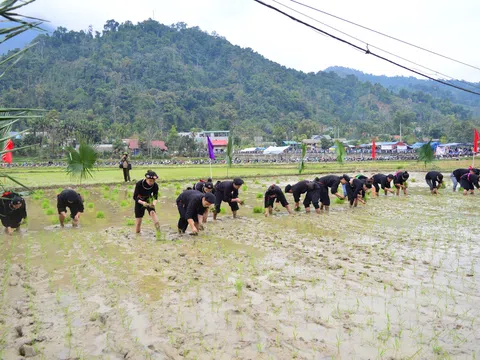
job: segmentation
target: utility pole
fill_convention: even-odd
[[[400,118],[400,142],[402,142],[402,121]]]

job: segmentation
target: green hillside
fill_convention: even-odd
[[[168,27],[150,19],[135,25],[129,22],[121,24],[111,20],[106,23],[104,32],[77,32],[59,28],[51,35],[37,36],[38,45],[0,80],[0,104],[9,107],[36,107],[58,111],[49,114],[48,121],[35,121],[28,125],[36,130],[54,131],[61,138],[75,132],[97,142],[102,138],[112,140],[136,134],[151,134],[153,129],[160,129],[164,136],[174,124],[179,132],[195,128],[207,130],[230,129],[247,144],[255,136],[264,136],[265,140],[279,141],[291,136],[299,138],[336,128],[343,137],[365,138],[381,134],[385,137],[398,133],[400,120],[404,134],[411,138],[427,136],[436,137],[444,136],[451,141],[470,141],[474,119],[470,110],[447,99],[436,99],[427,93],[403,91],[401,96],[379,85],[360,81],[353,75],[341,77],[332,72],[305,73],[290,69],[268,60],[252,50],[235,46],[216,34],[208,34],[195,27],[189,29],[183,22]]]

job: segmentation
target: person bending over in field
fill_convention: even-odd
[[[407,181],[409,177],[409,173],[406,171],[398,171],[394,176],[394,184],[396,188],[396,195],[399,196],[400,189],[402,189],[404,193],[404,195],[408,195],[407,190],[406,181]]]
[[[213,219],[216,220],[217,216],[221,209],[221,203],[224,202],[228,203],[232,211],[233,218],[236,218],[239,208],[239,204],[243,204],[242,200],[238,198],[238,191],[241,186],[244,182],[241,178],[236,178],[232,181],[217,182],[215,189],[215,208],[213,216]]]
[[[10,235],[15,231],[19,231],[22,221],[27,218],[26,205],[24,199],[19,195],[15,193],[11,192],[4,192],[0,201],[0,218],[2,223],[5,228],[5,232]]]
[[[479,175],[470,172],[461,176],[460,180],[460,184],[463,188],[464,190],[463,194],[466,195],[469,193],[474,196],[474,190],[475,186],[478,190],[480,188],[479,181]]]
[[[209,192],[207,193],[202,193],[196,190],[186,190],[180,194],[176,200],[178,210],[180,217],[178,221],[178,233],[185,233],[186,229],[190,225],[193,234],[197,234],[199,230],[203,230],[203,224],[204,214],[211,205],[215,203],[215,195]]]
[[[75,191],[71,189],[66,189],[57,195],[57,210],[58,210],[60,226],[63,228],[65,223],[67,208],[71,209],[70,210],[70,216],[72,219],[72,226],[77,227],[79,223],[80,216],[84,211],[83,199],[81,195]]]
[[[293,195],[294,200],[295,204],[295,210],[299,210],[300,208],[300,196],[308,191],[308,190],[313,188],[313,185],[311,181],[307,180],[303,180],[299,182],[293,185],[293,186],[289,184],[285,187],[285,193],[292,193]]]
[[[158,178],[157,174],[153,170],[148,170],[145,175],[145,179],[138,181],[136,184],[133,196],[135,203],[134,210],[136,221],[136,234],[140,233],[141,229],[142,220],[145,214],[145,211],[147,211],[152,220],[157,231],[160,231],[160,224],[155,209],[158,199],[158,192],[159,188],[156,182]]]
[[[366,191],[368,188],[365,180],[361,180],[356,178],[352,178],[347,185],[347,192],[350,205],[350,207],[357,207],[359,200],[362,204],[366,204],[366,203],[364,199]]]
[[[391,188],[391,182],[394,178],[394,175],[390,174],[386,175],[382,174],[377,174],[372,177],[373,179],[373,196],[378,196],[380,188],[380,186],[383,191],[384,189],[384,194],[387,195],[390,191],[393,195],[394,191]]]
[[[330,204],[330,199],[328,191],[328,188],[330,188],[331,193],[341,200],[345,199],[345,194],[341,195],[338,191],[339,184],[346,185],[351,178],[345,174],[341,176],[329,175],[315,179],[320,186],[320,194],[321,210],[325,209],[328,212]]]
[[[440,172],[436,171],[431,171],[426,174],[425,179],[427,184],[430,188],[431,194],[434,195],[438,194],[438,190],[442,184],[443,182],[443,176]]]
[[[290,215],[292,211],[288,203],[284,194],[279,186],[272,184],[265,193],[264,198],[265,213],[265,217],[267,217],[273,213],[273,208],[275,201],[280,202],[282,206],[286,208]]]
[[[479,175],[480,174],[480,170],[476,168],[474,168],[470,166],[467,170],[467,168],[460,168],[453,171],[450,175],[451,180],[453,184],[453,192],[455,192],[458,184],[460,181],[461,176],[468,173]]]

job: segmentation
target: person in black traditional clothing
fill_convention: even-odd
[[[157,174],[153,170],[148,170],[145,175],[145,179],[138,181],[136,184],[133,196],[135,203],[134,211],[136,220],[136,233],[140,233],[141,229],[142,219],[146,210],[151,217],[157,231],[160,231],[160,224],[155,209],[158,199],[158,192],[159,188],[156,182],[158,178]]]
[[[290,215],[292,211],[286,199],[284,194],[279,186],[272,184],[265,193],[264,197],[265,217],[267,217],[273,213],[273,207],[275,202],[279,202],[282,206],[286,208]]]
[[[373,186],[375,190],[376,191],[372,194],[378,196],[380,188],[380,186],[383,191],[384,189],[384,194],[387,195],[390,191],[393,195],[394,191],[394,190],[391,189],[391,182],[394,178],[394,174],[383,175],[385,174],[377,174],[373,176]]]
[[[4,192],[0,201],[0,218],[2,223],[5,228],[5,232],[10,235],[15,231],[19,231],[22,221],[27,218],[26,205],[24,199],[19,195],[15,193],[11,192]]]
[[[204,214],[211,205],[215,203],[215,196],[211,193],[201,193],[196,190],[187,190],[181,193],[176,200],[176,202],[180,217],[178,223],[178,229],[179,233],[185,233],[186,230],[189,224],[193,234],[197,234],[199,230],[203,230],[203,222]]]
[[[463,174],[460,179],[460,183],[461,187],[463,187],[464,191],[463,194],[466,195],[469,193],[474,196],[474,192],[475,186],[478,190],[480,188],[479,181],[479,175],[477,175],[471,172]]]
[[[399,196],[400,189],[403,189],[404,195],[408,195],[406,183],[409,177],[409,173],[406,171],[399,171],[394,175],[394,179],[393,179],[395,187],[396,187],[396,195]]]
[[[347,184],[347,192],[350,205],[350,207],[357,207],[359,200],[362,204],[366,204],[365,199],[364,201],[366,191],[368,188],[366,182],[366,180],[362,180],[355,178],[354,178],[350,180],[349,184]]]
[[[285,188],[285,193],[292,193],[293,195],[294,200],[295,204],[295,210],[299,210],[300,204],[300,196],[305,193],[310,189],[313,189],[314,185],[311,181],[307,180],[302,180],[292,186],[292,185],[288,184]]]
[[[435,195],[438,194],[438,190],[442,184],[443,182],[443,176],[440,172],[436,171],[431,171],[426,174],[425,178],[426,182],[430,189],[431,193],[431,194]]]
[[[213,215],[213,219],[216,220],[217,216],[221,209],[221,204],[223,201],[228,203],[232,211],[233,218],[236,218],[239,208],[238,204],[243,204],[242,200],[238,198],[238,191],[241,186],[244,182],[241,178],[236,178],[232,181],[224,181],[222,182],[218,181],[215,186],[215,198],[216,196],[215,205],[215,210]]]
[[[330,196],[329,198],[328,188],[330,188],[331,193],[338,198],[343,200],[346,197],[338,192],[338,188],[340,184],[345,185],[350,179],[349,175],[343,174],[342,176],[332,175],[328,175],[314,180],[320,185],[320,194],[321,210],[325,209],[327,211],[329,210],[330,202]]]
[[[84,211],[83,199],[81,195],[75,191],[71,189],[66,189],[57,195],[57,208],[58,212],[60,225],[63,229],[66,216],[67,208],[71,209],[70,210],[70,216],[72,219],[72,226],[77,227],[79,223],[80,216]]]
[[[473,174],[480,175],[480,169],[474,168],[471,165],[468,169],[466,168],[460,168],[453,171],[450,176],[453,184],[453,190],[455,193],[457,185],[460,181],[461,176],[467,173],[471,173]]]

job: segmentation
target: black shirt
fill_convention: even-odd
[[[373,178],[374,184],[378,184],[380,185],[382,189],[389,188],[390,188],[391,179],[390,181],[389,181],[387,176],[383,174],[377,174],[373,176]]]
[[[404,172],[399,172],[394,175],[394,184],[398,184],[402,185],[408,180],[403,179],[403,176]]]
[[[4,199],[1,199],[0,204],[0,218],[7,220],[7,222],[14,224],[18,224],[27,217],[26,206],[24,199],[21,200],[22,206],[17,209],[11,207],[13,197],[17,195],[13,193],[7,195],[3,195]]]
[[[467,173],[461,176],[461,180],[463,180],[467,181],[471,184],[472,184],[478,189],[480,188],[479,179],[479,175]]]
[[[217,183],[217,184],[215,188],[216,189],[216,193],[217,195],[217,191],[222,197],[223,201],[227,202],[231,202],[232,199],[238,198],[238,191],[239,190],[234,187],[233,181],[225,181]]]
[[[71,209],[75,209],[79,212],[83,212],[84,210],[83,200],[80,194],[75,191],[70,189],[66,189],[59,194],[57,198],[57,209],[65,209],[68,207]]]
[[[158,197],[158,192],[159,188],[157,183],[154,183],[152,186],[148,185],[145,179],[144,179],[137,182],[136,185],[133,196],[133,199],[137,202],[139,201],[137,200],[147,201],[151,198],[157,199]]]
[[[270,199],[274,198],[284,206],[288,205],[288,203],[283,192],[279,186],[275,185],[272,190],[269,186],[269,189],[265,192],[264,201],[264,206],[266,209],[269,205],[269,199]]]
[[[363,193],[363,186],[365,185],[365,181],[363,180],[357,179],[353,179],[352,184],[351,182],[351,187],[353,191],[352,198],[355,199],[362,191]]]
[[[291,190],[294,198],[295,203],[300,201],[300,195],[307,192],[309,189],[313,188],[313,186],[312,182],[307,180],[303,180],[293,185]]]
[[[185,216],[185,220],[192,219],[196,222],[198,215],[203,215],[207,208],[203,207],[202,200],[205,196],[204,194],[200,193],[196,190],[186,190],[180,194],[176,200],[178,206],[182,206],[186,209]]]
[[[469,173],[470,169],[459,168],[459,169],[454,170],[452,173],[458,182],[459,181],[463,174]],[[473,169],[476,175],[478,175],[480,174],[480,170],[476,168]]]
[[[436,187],[437,181],[439,182],[437,183],[442,183],[443,181],[443,176],[440,172],[436,171],[431,171],[427,173],[425,177],[426,180],[431,180],[434,187]]]
[[[329,175],[327,176],[321,177],[318,181],[319,184],[324,185],[331,188],[331,193],[335,195],[338,191],[338,187],[340,183],[341,178],[339,176],[333,175]]]

